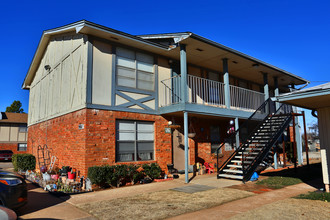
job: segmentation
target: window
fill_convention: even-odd
[[[216,153],[217,148],[220,146],[220,127],[218,126],[211,126],[210,128],[210,132],[211,148],[211,153]]]
[[[117,85],[122,86],[140,89],[154,91],[154,60],[152,56],[122,48],[117,48],[116,55],[116,71]]]
[[[20,125],[19,128],[19,132],[22,133],[26,133],[28,128],[27,127],[26,125]]]
[[[117,129],[116,141],[117,146],[116,151],[116,160],[119,162],[131,161],[135,161],[154,160],[154,126],[152,122],[130,121],[125,121],[119,120],[116,127]]]
[[[18,151],[26,151],[27,149],[27,144],[20,144],[22,143],[18,144]]]

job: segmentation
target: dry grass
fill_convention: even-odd
[[[99,202],[89,203],[78,205],[78,207],[100,219],[162,219],[179,215],[184,213],[191,212],[216,206],[231,201],[247,197],[255,194],[249,192],[226,188],[220,188],[191,194],[170,190],[140,194],[135,196]]]
[[[295,199],[290,198],[266,205],[256,209],[234,216],[231,220],[253,219],[274,220],[278,219],[281,220],[289,219],[290,220],[294,219],[297,220],[303,219],[314,220],[330,219],[330,203],[326,202],[309,200]]]

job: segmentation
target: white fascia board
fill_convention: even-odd
[[[276,96],[277,101],[283,102],[284,101],[288,101],[297,99],[301,99],[314,97],[319,96],[330,95],[330,89],[325,89],[327,90],[315,90],[303,92],[303,91],[292,93],[282,94],[278,96]]]

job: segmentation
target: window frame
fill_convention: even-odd
[[[117,87],[125,87],[137,90],[142,90],[146,91],[153,92],[156,90],[156,74],[155,57],[154,55],[139,51],[130,48],[122,47],[116,47],[116,51],[115,64],[115,74],[116,78],[115,82]],[[123,69],[130,70],[130,71],[134,70],[134,76],[135,81],[134,82],[135,86],[133,87],[129,86],[121,85],[118,84],[118,66]],[[139,79],[138,81],[138,76],[139,72],[145,73],[146,74],[150,74],[152,73],[153,78],[152,82],[153,84],[153,88],[151,89],[139,88],[138,85]],[[119,65],[118,64],[118,57],[134,61],[134,69],[130,67]],[[134,60],[130,58],[118,55],[118,48],[121,48],[125,50],[128,50],[134,53]],[[148,63],[141,61],[140,62],[137,58],[137,53],[143,54],[152,57],[153,62],[152,63]],[[150,72],[138,69],[138,64],[139,62],[145,64],[151,64],[152,66],[152,72]],[[141,81],[145,81],[147,80],[143,80]],[[129,78],[131,77],[126,77]]]
[[[27,133],[28,131],[28,127],[24,125],[19,125],[19,130],[18,128],[19,133]],[[25,129],[23,131],[20,129]]]
[[[130,120],[126,120],[118,119],[120,120],[116,120],[116,150],[115,154],[116,162],[122,163],[129,162],[149,161],[154,161],[155,159],[155,122],[153,121],[148,121]],[[134,140],[119,140],[119,131],[120,133],[119,127],[119,123],[122,122],[133,122],[134,124]],[[119,159],[119,144],[117,143],[133,143],[134,145],[134,160],[125,160],[123,161]],[[138,124],[141,123],[145,123],[152,124],[153,130],[152,132],[153,136],[153,140],[138,140]],[[149,160],[144,160],[142,159],[138,160],[138,144],[140,143],[152,143],[153,147],[152,154],[152,158]]]
[[[27,143],[18,143],[17,148],[18,151],[27,151]],[[24,146],[26,147],[22,148],[26,150],[21,150],[20,145],[26,145]]]

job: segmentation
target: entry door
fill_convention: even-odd
[[[184,135],[176,129],[173,132],[173,139],[172,137],[173,143],[172,142],[173,150],[173,160],[174,168],[178,169],[179,170],[184,170],[185,168],[185,163],[184,144]]]

